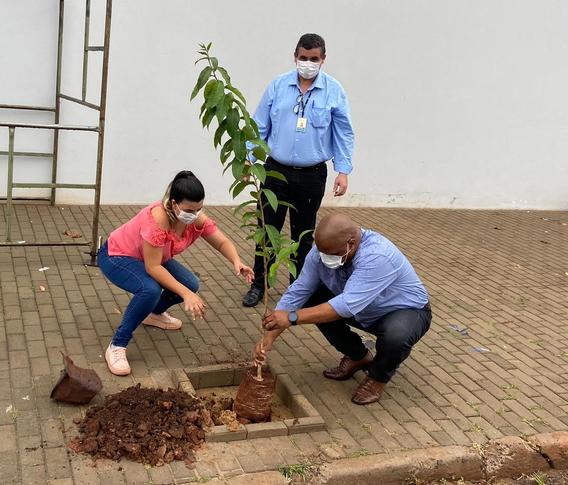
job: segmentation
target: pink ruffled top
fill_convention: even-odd
[[[108,255],[113,256],[129,256],[143,261],[143,240],[155,247],[163,247],[162,264],[189,247],[198,237],[212,235],[217,229],[216,223],[208,218],[201,229],[197,229],[194,224],[187,225],[181,237],[172,229],[164,230],[156,221],[151,213],[152,209],[162,204],[159,200],[142,209],[135,217],[112,232],[108,239]]]

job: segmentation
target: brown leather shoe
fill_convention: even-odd
[[[377,381],[367,376],[363,381],[358,387],[352,397],[352,402],[359,405],[364,405],[372,403],[379,401],[382,394],[384,388],[386,384]]]
[[[327,378],[337,380],[345,380],[353,376],[356,372],[369,366],[373,360],[372,354],[368,351],[365,357],[358,361],[351,360],[348,356],[344,356],[341,360],[338,366],[323,371],[323,375]]]

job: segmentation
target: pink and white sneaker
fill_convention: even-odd
[[[105,358],[107,362],[108,367],[112,374],[120,376],[124,376],[130,374],[131,370],[130,366],[126,357],[126,348],[124,347],[113,346],[111,342],[106,350],[105,354]]]
[[[166,330],[177,330],[181,328],[182,324],[181,320],[171,316],[168,312],[163,312],[165,313],[159,314],[150,313],[143,321],[143,324],[160,328]]]

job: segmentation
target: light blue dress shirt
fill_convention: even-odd
[[[362,238],[354,257],[349,263],[337,269],[329,269],[321,261],[317,247],[313,246],[305,261],[303,268],[298,278],[288,289],[277,304],[276,309],[290,311],[302,308],[311,295],[322,285],[326,286],[335,296],[328,302],[342,318],[353,318],[364,327],[369,326],[385,315],[395,310],[409,308],[422,309],[428,301],[428,293],[409,261],[393,243],[383,236],[373,231],[362,229]]]
[[[254,115],[259,128],[261,138],[267,142],[271,150],[270,156],[280,163],[286,165],[300,167],[312,166],[328,160],[333,160],[335,171],[348,174],[352,171],[352,159],[354,136],[349,107],[345,91],[339,82],[321,70],[304,96],[307,101],[304,112],[307,123],[305,131],[297,131],[297,122],[301,114],[301,109],[295,114],[294,108],[301,93],[297,71],[293,70],[280,76],[272,81],[264,94]],[[249,158],[253,163],[256,159],[251,153]]]

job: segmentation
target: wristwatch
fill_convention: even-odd
[[[288,319],[292,326],[298,325],[297,324],[298,316],[296,311],[294,310],[293,310],[288,313]]]

